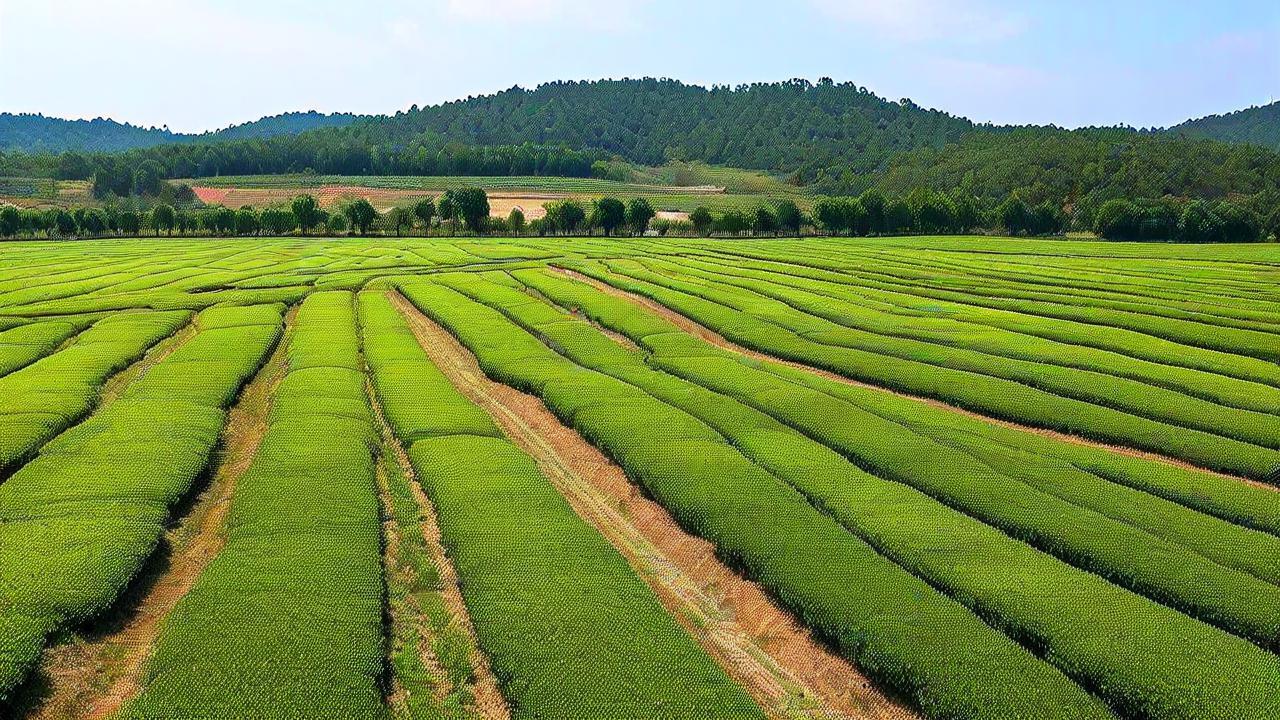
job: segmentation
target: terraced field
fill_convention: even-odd
[[[19,718],[1124,718],[1280,718],[1280,247],[1182,246],[970,238],[914,238],[789,241],[294,239],[5,243],[0,268],[0,716]]]

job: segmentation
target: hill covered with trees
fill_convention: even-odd
[[[310,111],[286,113],[228,127],[220,130],[197,134],[174,133],[165,128],[143,127],[108,119],[75,120],[47,117],[40,114],[22,114],[0,113],[0,151],[31,153],[58,153],[69,151],[114,152],[178,143],[213,142],[290,135],[321,128],[345,125],[354,121],[358,116],[344,113],[324,114]]]
[[[849,166],[824,170],[814,189],[827,194],[849,194],[872,188],[891,194],[904,194],[920,188],[997,201],[1016,193],[1032,205],[1048,201],[1067,207],[1083,226],[1090,228],[1095,211],[1109,200],[1124,198],[1191,198],[1215,200],[1227,198],[1280,196],[1280,155],[1262,147],[1115,129],[1058,130],[1050,128],[1022,128],[971,133],[958,142],[941,148],[922,148],[896,155],[875,172],[861,174]]]
[[[1169,129],[1169,133],[1183,136],[1213,139],[1234,143],[1250,143],[1264,146],[1280,151],[1280,100],[1269,105],[1254,107],[1221,115],[1214,115],[1184,123]]]
[[[275,142],[247,149],[222,145],[190,151],[151,147],[152,152],[134,154],[134,163],[149,161],[195,168],[178,176],[244,173],[241,161],[233,171],[223,159],[251,151],[265,156],[256,172],[298,172],[310,167],[318,172],[341,174],[424,174],[434,159],[423,156],[449,146],[561,146],[653,166],[670,159],[685,159],[792,175],[799,181],[815,178],[819,169],[844,162],[868,172],[896,153],[921,147],[941,147],[977,127],[968,120],[918,106],[908,100],[893,103],[851,83],[794,81],[706,88],[668,80],[640,80],[550,83],[529,91],[521,88],[400,113],[354,119],[295,138],[287,137],[326,117],[272,118],[202,136],[181,136],[126,126],[99,129],[104,137],[112,137],[108,130],[130,137],[90,146],[87,125],[100,121],[55,121],[37,116],[18,116],[31,126],[43,127],[59,122],[86,129],[82,137],[57,145],[50,130],[27,130],[22,142],[4,140],[19,131],[0,128],[0,150],[19,151],[39,145],[47,153],[71,149],[108,152],[184,142],[274,138]],[[135,136],[153,134],[150,141]]]

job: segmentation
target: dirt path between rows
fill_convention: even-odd
[[[452,621],[467,636],[471,648],[470,659],[472,679],[470,688],[477,716],[489,720],[510,720],[510,710],[493,674],[487,658],[479,648],[467,609],[462,599],[456,571],[445,551],[434,507],[422,488],[403,445],[396,439],[371,386],[367,390],[385,447],[392,451],[386,462],[395,462],[403,475],[419,511],[418,522],[428,558],[438,573],[441,602]],[[435,690],[437,701],[444,701],[454,689],[449,685],[448,674],[432,651],[435,639],[430,622],[424,617],[416,617],[409,620],[418,626],[420,658],[437,683]],[[387,553],[391,561],[387,565],[387,572],[395,571],[398,560],[399,529],[390,506],[390,490],[385,477],[379,477],[380,500],[388,517],[384,526],[388,541]],[[413,612],[421,613],[423,609],[413,604]],[[387,472],[380,467],[379,474]]]
[[[712,330],[650,298],[618,288],[589,276],[566,268],[549,266],[551,270],[589,285],[609,295],[632,302],[664,318],[685,332],[723,349],[755,359],[795,368],[844,384],[893,395],[952,412],[993,425],[1029,433],[1064,442],[1107,451],[1121,455],[1160,463],[1215,476],[1273,491],[1280,491],[1280,486],[1205,468],[1171,457],[1126,447],[1107,444],[1082,437],[996,418],[945,403],[939,400],[913,395],[853,379],[809,365],[758,352],[732,342]]]
[[[402,312],[426,353],[460,391],[487,411],[513,442],[529,454],[580,516],[593,525],[622,553],[670,612],[729,674],[747,690],[771,716],[779,718],[914,718],[916,714],[883,693],[847,661],[823,647],[788,613],[775,605],[759,587],[735,574],[718,560],[710,543],[685,533],[661,505],[645,498],[617,466],[573,430],[565,426],[537,398],[486,378],[471,352],[398,293],[388,293],[394,305]]]
[[[267,430],[269,409],[274,390],[287,371],[286,353],[297,308],[286,316],[286,327],[277,346],[267,363],[242,391],[228,414],[216,451],[217,469],[190,509],[176,526],[167,532],[158,552],[161,559],[143,572],[148,573],[136,585],[138,595],[125,599],[120,615],[109,617],[104,625],[75,642],[47,649],[40,669],[49,691],[39,705],[24,716],[29,720],[62,720],[110,717],[138,692],[146,662],[152,654],[163,621],[194,585],[205,568],[225,544],[225,523],[237,482],[250,465]]]
[[[134,381],[144,376],[151,368],[177,351],[197,334],[198,326],[195,317],[172,335],[163,339],[149,349],[143,357],[106,380],[99,390],[97,411],[102,410],[119,398]]]

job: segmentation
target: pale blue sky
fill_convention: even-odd
[[[106,117],[197,132],[288,110],[386,112],[556,79],[657,76],[704,84],[828,77],[855,82],[891,99],[909,97],[922,105],[996,123],[1115,124],[1158,126],[1280,99],[1280,1],[1220,0],[1216,2],[941,0],[800,0],[786,1],[607,0],[0,0],[0,110],[69,117]]]

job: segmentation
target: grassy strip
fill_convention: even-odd
[[[1280,466],[1280,452],[1226,437],[1172,425],[1049,393],[1014,381],[898,357],[887,363],[884,355],[855,348],[823,344],[805,335],[712,298],[722,294],[709,289],[696,288],[648,271],[616,267],[622,274],[607,273],[597,265],[572,263],[574,269],[628,291],[644,295],[690,317],[735,342],[749,348],[911,394],[938,399],[988,415],[1175,457],[1206,467],[1264,480]]]
[[[391,529],[385,534],[394,533],[395,541],[389,543],[386,567],[388,601],[391,624],[388,651],[390,667],[396,692],[389,699],[393,717],[416,720],[431,718],[463,719],[474,716],[472,690],[473,670],[471,665],[472,641],[445,606],[441,596],[441,577],[428,552],[420,523],[420,510],[410,485],[413,480],[407,476],[395,458],[394,438],[384,437],[379,479],[385,522]]]
[[[382,361],[397,370],[383,373],[381,379],[366,366],[368,388],[382,442],[378,476],[384,518],[385,554],[384,562],[390,619],[388,654],[394,690],[388,699],[393,717],[414,719],[437,718],[461,719],[477,716],[473,688],[476,679],[471,657],[477,652],[473,640],[462,619],[451,611],[444,597],[444,577],[427,544],[424,523],[426,497],[416,494],[408,458],[386,419],[386,409],[378,402],[373,383],[382,380],[384,391],[397,395],[414,392],[409,387],[385,388],[411,373],[401,372],[393,351],[382,355]],[[361,330],[365,335],[369,332],[368,292],[359,296]],[[378,330],[395,333],[396,327],[383,325]],[[417,407],[414,403],[401,403],[401,410]],[[368,359],[368,340],[363,342]]]
[[[80,335],[73,344],[0,379],[0,477],[33,455],[40,446],[88,414],[96,404],[99,387],[115,372],[124,368],[144,354],[151,346],[177,331],[191,316],[185,312],[124,313],[101,320]]]
[[[864,670],[932,716],[961,718],[1056,717],[1106,717],[1106,710],[1063,676],[977,619],[968,611],[893,564],[810,505],[802,495],[746,459],[709,426],[636,387],[569,361],[519,329],[499,313],[457,292],[435,284],[417,283],[403,287],[413,303],[467,344],[489,376],[541,397],[554,413],[611,456],[640,484],[670,511],[686,530],[712,541],[725,561],[746,571],[782,603]]]
[[[207,310],[196,322],[211,324],[128,388],[120,399],[47,445],[40,455],[0,486],[0,700],[12,690],[30,668],[48,634],[87,619],[106,609],[135,577],[160,540],[171,511],[205,469],[233,397],[264,362],[279,334],[279,309],[229,308]],[[177,388],[171,383],[151,381],[161,377],[191,380],[191,385]],[[143,332],[156,333],[152,319]]]
[[[374,474],[375,433],[365,393],[350,293],[312,294],[301,307],[288,356],[289,370],[274,398],[268,431],[250,468],[241,476],[229,515],[226,545],[169,617],[147,670],[142,693],[127,707],[124,717],[260,717],[377,718],[386,716],[380,683],[383,667],[381,544]]]
[[[1213,621],[1231,613],[1273,632],[1279,588],[1211,564],[1201,557],[1048,496],[1030,492],[960,453],[928,441],[846,403],[837,406],[824,397],[735,361],[731,354],[678,332],[666,322],[586,286],[538,273],[517,273],[544,293],[657,351],[651,362],[775,417],[836,448],[896,482],[858,472],[822,446],[798,436],[758,413],[738,411],[691,388],[679,388],[633,359],[630,369],[617,345],[586,325],[499,287],[465,277],[455,281],[465,291],[498,306],[574,360],[625,379],[703,418],[748,454],[803,491],[814,502],[903,565],[949,591],[1127,713],[1153,717],[1225,717],[1275,700],[1265,695],[1280,678],[1271,654],[1045,556],[901,483],[910,483],[954,506],[961,507],[1080,564],[1105,563],[1108,577],[1150,583],[1149,594],[1182,593],[1203,604],[1192,608]],[[1164,678],[1187,673],[1213,676],[1218,690],[1191,708],[1179,691],[1168,687]],[[1218,585],[1215,592],[1186,591],[1181,583]],[[1250,614],[1254,604],[1265,605],[1269,596],[1272,610]],[[1125,638],[1125,647],[1114,646],[1118,632]],[[1000,511],[1015,516],[1013,529]]]
[[[382,294],[361,295],[361,314],[368,357],[380,398],[400,436],[417,438],[408,451],[417,473],[437,508],[444,542],[453,559],[476,631],[515,718],[652,717],[677,718],[746,718],[763,716],[746,693],[732,682],[665,610],[617,551],[573,510],[524,453],[504,438],[485,413],[459,393],[426,356],[406,324]],[[425,408],[425,414],[412,414],[397,405]]]

